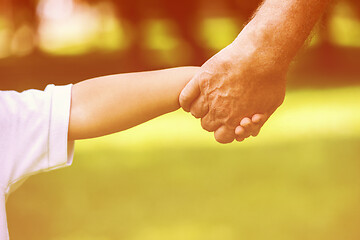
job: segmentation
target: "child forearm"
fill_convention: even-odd
[[[124,74],[113,75],[87,80],[74,85],[72,91],[72,97],[69,127],[69,140],[83,139],[97,137],[113,133],[127,129],[166,113],[177,110],[180,106],[178,100],[179,95],[182,89],[198,70],[198,67],[183,67],[156,71]]]

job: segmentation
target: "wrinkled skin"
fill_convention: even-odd
[[[269,117],[283,102],[285,94],[285,79],[288,65],[282,64],[278,64],[276,61],[268,59],[261,50],[254,49],[250,50],[248,49],[240,50],[231,44],[209,60],[201,67],[201,71],[194,77],[184,89],[180,96],[180,103],[185,111],[190,111],[196,117],[201,119],[202,126],[206,131],[214,132],[216,140],[221,143],[230,143],[236,138],[235,133],[235,129],[244,117],[250,117],[257,113],[264,114]]]

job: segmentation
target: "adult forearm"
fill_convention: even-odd
[[[287,67],[308,37],[314,26],[325,10],[330,0],[265,0],[252,19],[243,30],[233,44],[241,48],[246,42],[248,47],[250,42],[252,47],[249,51],[261,50],[261,55],[257,56],[263,64],[269,63],[272,67],[274,62],[280,67]]]
[[[201,118],[202,127],[208,131],[214,131],[216,141],[223,143],[229,143],[235,139],[235,129],[241,122],[244,117],[249,118],[259,112],[268,118],[281,105],[284,99],[287,71],[291,61],[302,46],[330,0],[265,0],[253,18],[232,43],[215,55],[202,66],[201,71],[186,87],[182,92],[180,98],[181,105],[185,111],[189,111],[195,116]],[[247,137],[243,134],[240,139]]]
[[[157,71],[114,75],[96,78],[81,82],[73,86],[69,130],[69,139],[72,140],[96,137],[105,135],[124,130],[149,120],[158,116],[175,110],[179,108],[178,96],[183,88],[196,72],[198,68],[188,67],[184,67]]]

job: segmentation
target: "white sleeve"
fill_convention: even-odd
[[[8,240],[9,238],[7,226],[6,212],[5,205],[5,197],[3,192],[0,192],[0,239],[3,240]]]
[[[0,92],[0,178],[0,184],[4,186],[6,195],[13,190],[27,177],[34,174],[70,165],[72,163],[74,143],[68,141],[68,131],[70,111],[72,85],[62,86],[49,85],[44,91],[30,90],[20,93],[12,91],[4,91]]]

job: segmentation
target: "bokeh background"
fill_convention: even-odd
[[[333,2],[315,29],[305,48],[299,54],[292,65],[288,78],[288,89],[285,102],[264,127],[259,137],[227,145],[216,144],[211,134],[202,130],[199,121],[180,111],[166,115],[124,132],[101,138],[77,142],[73,167],[31,177],[22,187],[10,196],[7,205],[10,235],[12,240],[114,240],[180,240],[299,239],[354,240],[360,239],[360,20],[360,2],[355,0]],[[0,0],[0,86],[2,90],[11,89],[20,91],[30,88],[42,89],[49,83],[62,84],[73,83],[89,78],[108,74],[147,70],[186,65],[199,65],[233,40],[256,9],[261,1],[229,0],[185,0],[181,1],[157,0]]]

